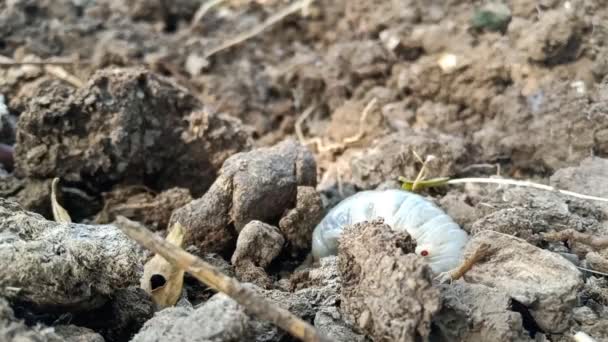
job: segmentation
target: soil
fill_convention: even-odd
[[[422,193],[442,208],[472,236],[465,255],[486,241],[500,252],[480,262],[461,280],[439,285],[413,251],[409,237],[393,233],[380,222],[351,227],[339,256],[313,264],[309,258],[312,230],[330,208],[357,190],[398,188],[398,177],[415,180],[425,160],[426,177],[506,177],[533,181],[589,195],[608,197],[608,9],[601,0],[400,1],[314,0],[278,21],[270,20],[291,2],[286,0],[223,0],[200,15],[210,0],[15,0],[0,3],[0,339],[11,341],[159,341],[167,339],[205,341],[286,341],[290,336],[270,324],[258,321],[233,301],[187,276],[177,307],[156,311],[150,295],[138,288],[144,263],[152,256],[115,228],[120,215],[139,222],[162,237],[177,221],[185,227],[184,248],[210,262],[306,320],[334,340],[439,341],[569,341],[575,332],[584,331],[599,341],[608,340],[608,248],[595,248],[579,241],[549,241],[545,233],[572,230],[599,237],[608,235],[608,205],[535,189],[473,184],[427,189]],[[61,180],[59,200],[76,223],[52,222],[51,183],[56,176]],[[244,32],[257,33],[232,46],[217,49]],[[273,21],[265,30],[256,30],[268,20]]]

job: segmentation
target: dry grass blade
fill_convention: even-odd
[[[56,222],[65,223],[71,223],[72,221],[70,216],[68,212],[58,203],[56,195],[58,191],[59,178],[54,178],[52,182],[51,191],[51,200],[52,210],[53,216]]]
[[[453,179],[449,180],[444,184],[452,184],[475,183],[486,183],[506,185],[510,185],[528,187],[551,191],[559,192],[559,193],[578,198],[599,201],[608,202],[608,198],[604,198],[593,196],[581,194],[575,192],[564,190],[558,189],[554,187],[547,185],[526,181],[507,179],[483,178],[462,178],[458,179]]]
[[[58,65],[58,66],[81,65],[86,65],[91,63],[88,61],[84,61],[76,60],[71,57],[67,58],[63,57],[56,58],[39,61],[16,61],[11,58],[4,56],[0,55],[0,67],[10,67],[30,65],[35,66]]]
[[[192,19],[190,25],[190,30],[191,30],[195,29],[198,24],[203,17],[214,7],[220,4],[226,0],[211,0],[209,1],[203,2],[195,13],[195,14]]]
[[[205,54],[204,58],[207,59],[217,53],[232,47],[254,37],[282,20],[288,16],[295,13],[300,10],[304,9],[311,4],[311,0],[301,0],[295,2],[268,18],[261,24],[248,31],[239,34],[233,38],[226,41],[219,46],[212,49],[207,53]]]
[[[171,263],[190,273],[199,280],[209,286],[228,295],[244,307],[251,314],[259,318],[272,322],[295,337],[305,341],[315,342],[320,341],[330,341],[320,334],[308,323],[297,317],[288,311],[277,306],[273,303],[262,297],[252,290],[244,286],[236,280],[227,276],[211,265],[201,259],[166,241],[155,235],[142,226],[119,215],[117,219],[120,228],[123,232],[143,246],[161,256]]]

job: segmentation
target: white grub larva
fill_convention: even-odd
[[[435,273],[439,273],[451,270],[460,264],[464,247],[468,239],[468,235],[442,210],[421,196],[404,190],[373,190],[360,192],[344,200],[334,207],[318,225],[313,232],[312,253],[315,259],[337,254],[338,240],[344,226],[380,218],[395,230],[405,231],[415,240],[417,245],[415,253],[425,258]]]

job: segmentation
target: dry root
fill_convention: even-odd
[[[360,141],[365,135],[365,124],[370,113],[377,103],[377,99],[373,98],[366,106],[362,112],[359,121],[359,127],[357,133],[352,136],[344,138],[341,142],[325,144],[320,137],[315,137],[308,139],[305,138],[302,130],[302,123],[315,111],[316,107],[313,105],[309,107],[300,115],[295,124],[295,131],[300,143],[306,146],[309,145],[315,145],[319,153],[335,152],[342,151],[348,147]]]
[[[588,234],[576,231],[572,229],[567,229],[562,231],[556,232],[550,232],[542,234],[543,238],[548,241],[565,241],[576,242],[584,244],[593,248],[597,250],[603,249],[608,247],[608,237],[602,236],[595,236]]]

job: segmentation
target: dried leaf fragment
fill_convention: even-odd
[[[154,302],[161,308],[163,308],[175,305],[179,299],[182,292],[183,284],[184,270],[177,267],[167,261],[161,255],[156,255],[144,265],[144,272],[140,284],[141,288],[150,294]],[[171,230],[166,238],[166,241],[178,247],[182,247],[184,236],[184,227],[178,222],[172,226]]]
[[[52,210],[53,216],[56,222],[63,223],[71,223],[72,221],[70,216],[68,212],[58,203],[56,195],[58,191],[59,178],[54,178],[52,182],[51,197]]]

